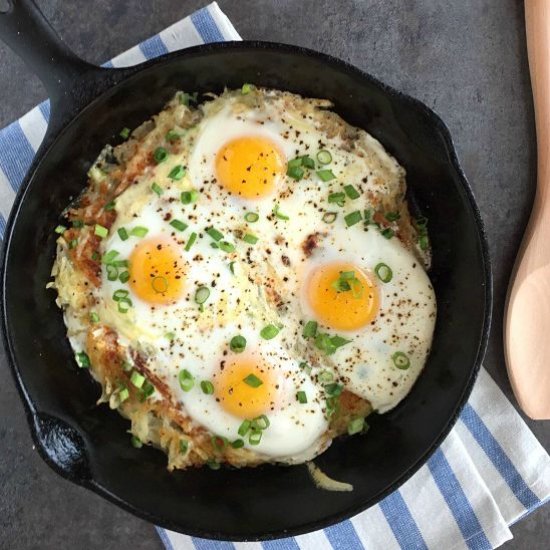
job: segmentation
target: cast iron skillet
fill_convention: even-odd
[[[275,538],[316,530],[360,512],[394,491],[424,463],[450,430],[470,392],[486,346],[491,310],[490,264],[481,219],[471,191],[459,165],[446,127],[430,109],[340,60],[302,48],[280,44],[252,42],[214,44],[191,48],[127,69],[101,69],[83,62],[68,50],[30,0],[15,0],[8,12],[0,15],[0,35],[44,81],[52,101],[51,122],[44,141],[17,197],[6,231],[2,267],[2,326],[8,359],[22,397],[37,450],[48,464],[62,476],[92,490],[129,511],[156,524],[188,534],[234,540]],[[337,112],[346,120],[371,132],[405,166],[412,195],[428,220],[435,255],[431,275],[439,307],[432,352],[424,372],[406,400],[387,415],[371,417],[369,434],[336,442],[315,462],[334,478],[354,484],[353,493],[329,493],[315,488],[304,466],[290,467],[265,466],[254,469],[212,471],[205,469],[168,473],[164,454],[151,448],[135,449],[129,444],[128,423],[104,406],[94,406],[100,390],[87,373],[76,368],[53,292],[45,290],[54,256],[58,215],[85,184],[85,173],[106,142],[117,143],[119,129],[137,125],[160,110],[177,89],[203,92],[241,86],[243,81],[333,100]]]

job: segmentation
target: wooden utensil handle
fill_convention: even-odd
[[[536,216],[538,208],[543,207],[549,203],[548,198],[550,191],[550,0],[525,0],[525,12],[528,54],[536,122],[538,167],[537,176],[537,197],[533,216]]]

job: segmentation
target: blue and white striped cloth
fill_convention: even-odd
[[[335,550],[353,550],[366,548],[375,550],[412,549],[493,549],[513,537],[508,527],[550,499],[550,458],[488,374],[482,369],[469,402],[454,429],[424,467],[397,491],[372,508],[342,523],[310,534],[263,543],[253,542],[239,543],[219,542],[190,537],[162,529],[157,530],[167,550],[220,550],[239,549],[292,550],[296,549]],[[0,132],[0,230],[3,234],[7,217],[17,191],[45,132],[49,115],[49,104],[45,102]],[[135,64],[167,52],[206,42],[241,39],[238,34],[216,3],[212,3],[110,61],[104,66],[117,67]]]

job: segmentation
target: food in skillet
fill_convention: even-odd
[[[364,432],[368,413],[392,410],[407,394],[422,370],[430,348],[436,313],[434,293],[425,271],[430,261],[425,221],[412,221],[405,199],[405,172],[376,140],[330,111],[330,102],[246,85],[241,90],[227,91],[194,107],[190,95],[179,92],[164,111],[134,131],[125,142],[115,148],[108,146],[90,170],[88,187],[66,213],[70,228],[59,227],[58,249],[52,275],[78,365],[88,369],[103,388],[101,399],[130,420],[133,444],[151,444],[167,452],[169,469],[226,463],[239,467],[271,462],[292,464],[306,462],[325,450],[336,436]]]

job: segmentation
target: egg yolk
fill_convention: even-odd
[[[365,326],[375,318],[379,308],[379,297],[376,285],[365,272],[352,264],[335,262],[321,266],[314,271],[308,280],[307,297],[310,305],[318,321],[331,328],[338,330],[356,330]]]
[[[133,292],[142,300],[151,304],[166,304],[174,302],[181,296],[184,285],[183,263],[175,245],[165,239],[152,238],[142,241],[132,252],[129,259],[129,270],[130,278],[128,282]]]
[[[285,160],[275,143],[264,137],[255,136],[253,137],[242,137],[231,140],[218,151],[216,159],[216,171],[218,182],[231,193],[247,199],[254,199],[264,197],[272,192],[278,179],[285,167]]]
[[[217,375],[214,382],[215,390],[215,395],[222,407],[231,414],[241,418],[250,419],[269,412],[275,405],[275,400],[277,392],[277,382],[271,370],[263,363],[252,357],[243,357],[239,356],[225,362],[223,369]]]

